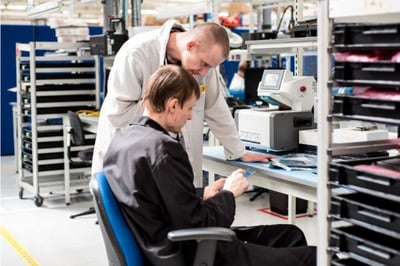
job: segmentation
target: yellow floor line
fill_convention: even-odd
[[[24,261],[28,266],[39,266],[39,264],[25,248],[15,239],[13,237],[3,226],[0,226],[0,234],[8,243],[18,254]]]

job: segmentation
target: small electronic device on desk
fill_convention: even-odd
[[[258,108],[237,110],[236,121],[238,126],[238,130],[242,140],[247,147],[278,152],[296,150],[299,144],[299,130],[310,129],[315,127],[314,120],[314,115],[312,111],[315,96],[316,82],[313,77],[294,77],[290,71],[283,69],[266,69],[258,86],[257,93],[259,97],[271,106],[268,108]]]

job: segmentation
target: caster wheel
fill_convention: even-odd
[[[20,188],[18,195],[19,195],[19,199],[23,199],[23,195],[24,189],[22,188]]]
[[[43,203],[43,197],[42,197],[39,195],[35,195],[33,199],[34,199],[34,202],[37,207],[40,207]]]
[[[83,189],[77,189],[76,192],[79,193],[83,192]]]

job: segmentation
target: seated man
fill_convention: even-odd
[[[145,256],[155,250],[172,250],[176,244],[167,240],[167,233],[172,230],[188,228],[217,226],[229,228],[234,220],[235,210],[235,198],[241,195],[248,188],[248,181],[244,178],[242,169],[235,170],[228,178],[222,178],[204,189],[202,197],[197,196],[193,181],[193,173],[187,153],[179,141],[179,133],[186,121],[192,118],[192,109],[200,95],[199,87],[191,75],[179,66],[168,65],[160,68],[152,75],[148,83],[143,101],[145,109],[143,116],[136,117],[132,125],[118,132],[114,138],[105,157],[104,170],[110,185],[132,230],[140,235],[145,245]],[[243,227],[235,229],[238,239],[232,242],[218,242],[215,265],[270,265],[316,265],[316,247],[308,247],[303,233],[296,226],[283,224],[267,226]],[[187,265],[191,265],[194,255],[196,242],[188,241],[181,244]]]

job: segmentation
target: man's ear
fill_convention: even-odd
[[[178,99],[174,98],[169,98],[167,101],[167,110],[170,112],[175,112],[176,108],[177,109],[179,105]]]
[[[195,41],[189,41],[187,44],[187,50],[189,51],[194,47],[197,45]]]

